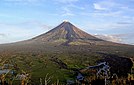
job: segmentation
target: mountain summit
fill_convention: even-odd
[[[44,43],[59,44],[66,45],[70,45],[75,44],[73,45],[86,44],[91,44],[96,42],[97,41],[104,41],[102,40],[97,38],[81,30],[69,22],[67,21],[62,22],[60,25],[59,25],[53,29],[49,31],[48,32],[38,36],[32,39],[32,41],[42,42]]]

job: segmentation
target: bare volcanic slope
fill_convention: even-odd
[[[28,42],[32,42],[33,44],[33,42],[44,43],[54,44],[61,45],[114,45],[112,44],[116,45],[118,44],[106,41],[103,40],[95,37],[81,30],[69,22],[65,21],[53,29],[49,31],[48,32],[38,36],[30,40],[28,40]]]

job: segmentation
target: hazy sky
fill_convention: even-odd
[[[59,24],[64,20],[68,20],[69,21],[81,29],[85,31],[98,37],[117,42],[125,43],[134,44],[134,15],[134,0],[0,0],[0,43],[7,43],[19,41],[29,39],[36,36],[46,32]]]

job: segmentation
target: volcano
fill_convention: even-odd
[[[129,48],[133,48],[133,46],[131,45],[121,44],[108,41],[103,40],[89,34],[83,31],[69,22],[68,21],[64,21],[56,27],[49,31],[45,33],[31,39],[14,43],[1,45],[0,46],[1,49],[0,50],[5,51],[5,50],[10,51],[21,52],[19,51],[27,52],[31,51],[36,52],[54,51],[58,52],[65,51],[63,52],[70,51],[78,51],[82,52],[83,51],[87,52],[87,49],[91,49],[97,51],[95,50],[107,51],[115,51],[115,52],[121,49],[123,49],[122,53],[123,52],[125,48],[127,51]],[[126,49],[127,47],[128,49]]]
[[[106,41],[103,40],[93,36],[92,35],[85,32],[81,30],[80,29],[69,22],[67,21],[62,22],[60,25],[59,25],[53,29],[49,31],[48,32],[38,36],[27,41],[30,42],[34,43],[35,42],[47,44],[63,45],[67,46],[72,45],[110,45],[112,44],[117,45],[117,43],[114,43]]]

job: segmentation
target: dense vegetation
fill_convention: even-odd
[[[53,83],[65,84],[68,81],[66,80],[71,80],[75,81],[76,78],[75,73],[74,71],[65,69],[58,64],[51,60],[54,58],[56,58],[60,60],[64,63],[70,68],[75,68],[79,69],[84,68],[88,66],[96,65],[96,62],[104,57],[100,54],[97,52],[103,52],[116,54],[121,56],[122,55],[126,55],[124,56],[134,58],[132,57],[133,53],[131,51],[132,47],[129,51],[129,53],[128,54],[128,49],[120,48],[115,48],[114,46],[114,51],[111,46],[111,49],[110,49],[106,47],[102,47],[101,50],[94,48],[85,46],[75,46],[71,47],[71,46],[69,47],[59,47],[59,48],[55,50],[55,46],[53,50],[47,51],[41,52],[43,51],[37,52],[39,51],[35,52],[33,49],[32,51],[28,49],[24,51],[20,51],[18,48],[18,51],[14,51],[15,49],[12,50],[8,49],[8,51],[2,52],[0,53],[1,61],[0,59],[1,64],[10,61],[10,63],[17,66],[18,70],[17,72],[19,73],[23,73],[23,71],[29,74],[30,74],[30,80],[29,82],[33,84],[38,84],[42,81],[44,83],[46,79],[45,80],[46,76],[48,78],[48,82],[52,84]],[[64,49],[61,51],[57,51],[61,49]],[[15,80],[14,83],[17,83]],[[119,50],[117,53],[117,49]],[[21,81],[18,82],[19,84]],[[88,75],[90,74],[89,72]],[[68,48],[68,52],[67,50]]]

